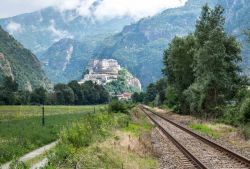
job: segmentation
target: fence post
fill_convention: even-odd
[[[45,113],[45,108],[43,104],[42,109],[42,126],[45,126],[45,116],[44,111]]]
[[[94,107],[94,115],[96,111],[95,109],[95,105]]]

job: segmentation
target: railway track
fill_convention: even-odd
[[[155,112],[143,106],[140,106],[141,109],[148,117],[169,140],[183,153],[186,158],[183,158],[183,165],[187,165],[186,168],[214,169],[224,169],[228,168],[235,169],[250,169],[250,160],[208,139],[190,130]]]

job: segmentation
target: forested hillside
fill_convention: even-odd
[[[22,89],[31,90],[35,88],[40,87],[48,88],[49,84],[48,80],[45,75],[41,67],[41,65],[39,61],[34,54],[33,54],[27,49],[26,49],[10,35],[6,32],[0,27],[0,84],[3,84],[4,78],[4,76],[8,76],[12,78],[18,83],[20,88]]]

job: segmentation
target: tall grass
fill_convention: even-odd
[[[93,160],[89,159],[86,161],[82,159],[80,161],[76,158],[77,154],[81,154],[81,156],[86,156],[87,152],[86,148],[103,139],[110,135],[110,133],[113,129],[127,126],[129,120],[129,116],[124,114],[118,113],[114,114],[110,113],[101,113],[97,114],[87,115],[85,119],[79,122],[75,122],[70,126],[65,127],[60,133],[60,141],[55,150],[50,156],[50,167],[54,168],[70,168],[70,166],[75,166],[80,164],[86,167],[86,165],[91,168],[99,168],[104,166],[96,166],[98,161],[97,159],[94,164],[92,164]],[[101,155],[102,151],[96,150],[92,153],[98,153],[98,158],[104,158],[100,160],[107,164],[107,160],[111,162],[109,158],[107,158],[107,154]],[[92,159],[97,154],[91,154]],[[110,164],[114,165],[114,161]]]

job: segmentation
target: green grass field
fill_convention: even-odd
[[[22,106],[0,106],[0,121],[10,120],[14,120],[27,118],[37,116],[41,116],[42,114],[42,106],[24,106],[20,105]],[[97,106],[45,106],[45,115],[47,116],[61,114],[67,114],[71,113],[72,114],[76,113],[89,112],[93,112],[95,107],[96,111],[98,111],[104,106],[100,105]]]
[[[71,125],[72,122],[81,121],[87,113],[94,113],[94,106],[45,106],[45,126],[42,126],[42,107],[38,106],[0,106],[0,165],[16,157],[19,157],[24,154],[30,151],[54,141],[57,140],[59,131],[64,127]],[[95,111],[98,113],[103,106],[95,106]]]

